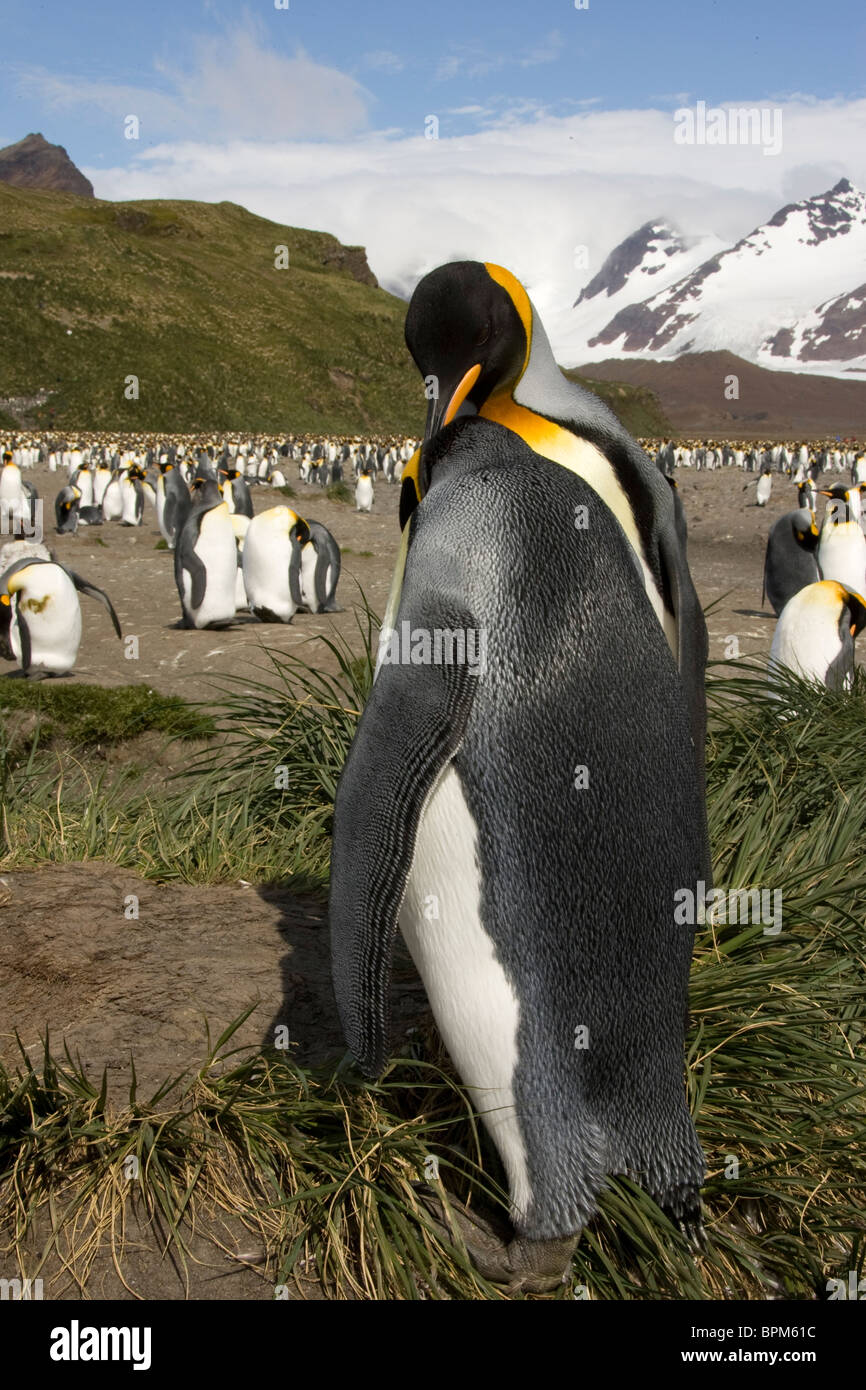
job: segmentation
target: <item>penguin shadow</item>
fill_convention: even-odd
[[[743,609],[739,610],[733,610],[736,615],[757,618],[762,618],[769,621],[775,621],[776,616],[772,611],[749,609]]]
[[[285,948],[280,960],[280,1002],[261,1040],[262,1049],[286,1049],[292,1061],[303,1067],[315,1067],[341,1063],[347,1052],[333,988],[326,901],[320,896],[280,883],[257,887],[260,898],[279,914],[275,925]],[[424,989],[401,938],[395,944],[392,979],[392,1055],[405,1055],[413,1035],[431,1018]]]
[[[203,634],[233,630],[240,627],[253,626],[262,626],[260,620],[250,614],[238,614],[230,621],[225,623],[213,624],[203,628],[197,628],[187,624],[182,617],[166,625],[166,629],[183,631],[189,634],[199,632]]]

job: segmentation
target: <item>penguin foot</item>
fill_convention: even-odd
[[[552,1292],[560,1285],[567,1274],[580,1233],[552,1239],[534,1240],[516,1235],[509,1239],[507,1233],[495,1229],[492,1223],[471,1212],[450,1195],[445,1202],[429,1188],[418,1188],[418,1194],[439,1232],[456,1243],[462,1243],[472,1263],[481,1275],[492,1283],[505,1285],[507,1294]]]

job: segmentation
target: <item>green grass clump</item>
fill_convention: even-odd
[[[325,491],[325,495],[329,500],[337,502],[348,503],[353,500],[353,493],[345,482],[341,481],[329,485]]]
[[[149,732],[163,733],[179,739],[200,739],[212,734],[215,728],[209,717],[179,697],[162,695],[143,685],[108,687],[30,681],[0,681],[0,711],[31,712],[39,716],[39,737],[42,742],[58,737],[69,741],[72,746],[115,743]]]

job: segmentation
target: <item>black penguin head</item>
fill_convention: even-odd
[[[429,404],[423,444],[405,469],[400,502],[400,519],[402,527],[428,488],[429,478],[424,474],[423,445],[460,413],[478,412],[493,393],[514,388],[528,364],[532,331],[532,307],[524,288],[509,271],[490,263],[463,261],[441,266],[420,281],[410,302],[405,325],[405,342],[424,380]]]
[[[204,475],[196,475],[190,486],[190,491],[194,506],[208,508],[218,505],[223,500],[216,480]]]
[[[842,610],[840,617],[840,634],[843,628],[847,626],[852,638],[856,638],[866,625],[866,603],[862,597],[851,590],[845,589]]]

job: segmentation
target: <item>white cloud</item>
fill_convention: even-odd
[[[556,118],[536,113],[530,120],[504,120],[477,133],[427,141],[422,134],[395,136],[382,132],[324,143],[233,141],[229,143],[171,142],[137,154],[130,169],[86,169],[99,196],[112,198],[169,197],[235,201],[279,222],[328,230],[345,242],[366,244],[372,268],[386,287],[408,296],[421,274],[446,260],[460,258],[495,260],[508,266],[526,282],[542,313],[549,317],[565,311],[614,245],[649,218],[665,215],[689,234],[712,232],[728,241],[745,234],[788,200],[824,190],[844,173],[860,186],[866,185],[866,101],[789,102],[784,108],[782,153],[767,158],[760,147],[676,145],[672,114],[659,111],[588,111]],[[575,247],[588,247],[588,266],[575,269]]]
[[[257,25],[250,20],[218,37],[196,39],[188,66],[164,61],[153,62],[156,79],[153,86],[95,81],[83,77],[63,78],[40,68],[19,69],[18,83],[55,111],[90,106],[116,118],[119,126],[128,113],[139,116],[143,138],[200,139],[342,139],[366,127],[373,96],[359,82],[337,69],[319,64],[300,50],[292,58],[269,49]]]

